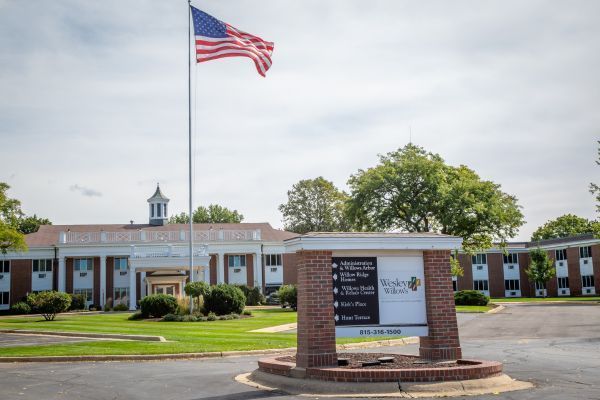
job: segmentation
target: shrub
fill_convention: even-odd
[[[46,291],[35,294],[29,294],[26,301],[33,311],[41,314],[48,321],[54,320],[57,313],[64,312],[68,310],[71,304],[71,298],[68,293],[53,291]]]
[[[217,317],[215,313],[213,312],[209,312],[206,318],[207,321],[213,321],[217,320]]]
[[[245,285],[235,285],[240,288],[246,297],[245,306],[256,306],[265,303],[266,299],[264,295],[260,291],[260,287],[254,287],[250,288],[249,286]]]
[[[204,307],[206,311],[214,313],[218,315],[223,315],[233,313],[240,313],[243,311],[246,299],[241,289],[233,285],[224,284],[220,284],[213,287],[204,302]]]
[[[14,303],[12,307],[11,305],[11,312],[14,314],[30,314],[31,312],[31,307],[25,302],[21,302]]]
[[[175,297],[169,295],[163,294],[155,294],[144,297],[140,302],[141,312],[144,317],[150,317],[150,316],[158,318],[162,317],[167,314],[171,313],[175,313],[177,306],[177,301]]]
[[[190,282],[185,285],[184,290],[186,295],[195,298],[204,297],[208,295],[211,289],[211,287],[206,282],[200,281]]]
[[[182,316],[170,313],[164,316],[162,320],[166,322],[172,322],[181,321]]]
[[[288,305],[295,310],[297,309],[297,287],[294,285],[284,285],[279,288],[277,293],[280,301],[283,307]]]
[[[136,312],[129,316],[128,319],[129,320],[140,320],[144,318],[141,311],[136,311]]]
[[[69,308],[69,310],[85,310],[86,296],[82,294],[69,294],[69,295],[71,299],[71,304]]]
[[[102,311],[102,307],[98,304],[90,304],[88,308],[89,311]]]
[[[244,310],[242,314],[246,316],[251,316],[252,314],[253,313],[249,310]]]
[[[483,306],[487,305],[489,301],[489,297],[476,290],[463,290],[455,293],[454,297],[456,305],[474,305]]]
[[[115,305],[112,310],[115,311],[128,311],[129,309],[129,308],[126,304],[122,303]]]
[[[178,298],[177,301],[177,305],[176,314],[181,315],[186,315],[190,313],[189,303],[189,299],[187,298]]]

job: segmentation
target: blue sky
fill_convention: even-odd
[[[345,190],[348,176],[376,164],[377,156],[407,144],[411,126],[413,142],[443,156],[450,164],[465,164],[519,198],[527,221],[518,239],[526,239],[540,223],[568,212],[594,218],[594,201],[587,189],[590,181],[600,181],[600,168],[594,164],[600,131],[600,52],[599,2],[593,1],[353,1],[223,1],[209,0],[193,4],[234,26],[275,42],[274,63],[265,80],[259,76],[248,58],[221,60],[194,66],[195,128],[195,198],[197,204],[219,203],[242,212],[248,222],[268,221],[277,228],[283,226],[277,206],[286,200],[286,193],[297,180],[323,175]],[[171,200],[171,211],[187,209],[187,26],[185,1],[106,0],[101,2],[0,0],[0,180],[12,185],[10,195],[20,199],[26,212],[46,216],[56,223],[122,223],[147,221],[146,201],[158,181]]]

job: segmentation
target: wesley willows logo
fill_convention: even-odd
[[[416,292],[421,285],[421,279],[412,276],[410,280],[406,280],[381,278],[380,283],[383,290],[386,294],[406,294],[410,291]]]

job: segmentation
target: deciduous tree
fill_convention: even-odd
[[[537,248],[530,251],[530,256],[531,262],[529,268],[525,271],[530,281],[534,282],[545,288],[548,281],[555,276],[556,272],[553,262],[545,251],[539,248]],[[544,291],[544,296],[545,298],[548,292]]]
[[[193,214],[193,223],[241,223],[245,217],[236,210],[231,210],[217,204],[212,204],[207,207],[201,206],[196,209]],[[169,223],[176,223],[185,224],[189,223],[189,217],[187,213],[183,212],[173,216],[169,219]]]
[[[19,220],[23,215],[21,210],[19,201],[8,197],[6,193],[10,186],[4,182],[0,182],[0,252],[6,254],[8,250],[19,251],[27,251],[27,246],[23,234],[17,230]]]
[[[321,177],[303,180],[293,185],[292,189],[287,192],[288,199],[287,203],[279,205],[279,209],[283,215],[285,229],[296,233],[338,231],[348,230],[348,226],[344,211],[347,194],[337,189],[333,183]]]
[[[598,221],[594,221],[571,214],[567,214],[547,222],[543,225],[537,228],[532,235],[531,240],[534,241],[575,236],[590,233],[598,233],[600,230],[600,224]]]
[[[500,185],[482,179],[473,171],[465,166],[454,167],[446,164],[440,156],[426,151],[421,147],[409,144],[403,148],[380,157],[380,164],[367,170],[360,170],[348,180],[351,191],[348,203],[348,215],[355,228],[359,230],[420,232],[435,232],[463,237],[463,249],[468,253],[485,250],[498,241],[502,246],[508,238],[514,237],[524,220],[516,198],[502,191]]]

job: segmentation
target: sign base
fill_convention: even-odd
[[[362,325],[360,326],[336,326],[336,337],[397,337],[420,336],[428,336],[428,326],[397,326],[375,325]]]

